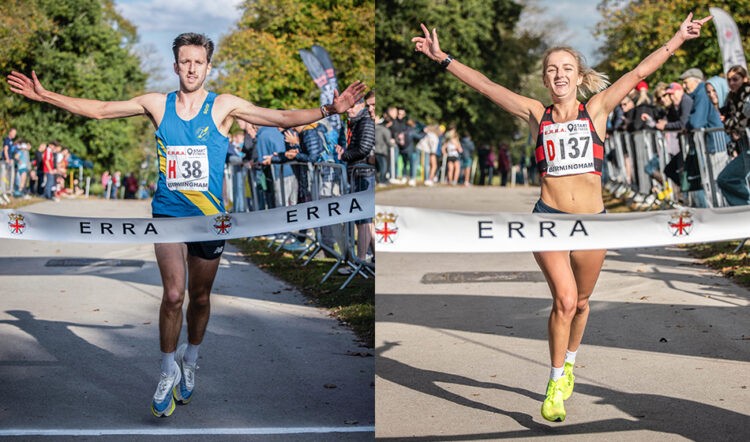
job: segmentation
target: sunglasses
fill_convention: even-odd
[[[742,81],[742,77],[738,76],[740,75],[735,75],[733,76],[728,78],[729,81],[734,82],[740,82]]]

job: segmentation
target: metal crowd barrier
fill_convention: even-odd
[[[339,289],[345,288],[357,274],[367,279],[374,275],[374,264],[357,258],[354,228],[354,222],[333,225],[315,228],[310,232],[286,233],[275,235],[269,243],[269,247],[275,246],[278,251],[295,239],[305,238],[304,247],[297,250],[288,250],[293,253],[299,253],[296,259],[304,261],[302,265],[308,265],[317,254],[322,251],[336,260],[322,278],[321,283],[326,281],[340,266],[348,266],[353,271]],[[312,200],[316,200],[343,195],[352,192],[346,165],[330,162],[311,163],[291,161],[282,164],[286,166],[308,167],[308,186]],[[237,186],[233,180],[244,175],[225,172],[228,190],[228,196],[236,207],[236,198],[248,198],[244,193],[244,186]],[[257,168],[246,174],[251,193],[253,210],[262,210],[258,193],[260,188],[256,174]],[[276,189],[284,206],[289,203],[283,183],[283,176],[278,176],[274,167],[269,167],[272,177],[267,177],[268,183]],[[369,165],[356,165],[350,168],[355,176],[365,169],[374,176],[376,167]],[[280,201],[274,196],[274,204]]]
[[[728,205],[716,181],[721,172],[732,159],[727,150],[728,137],[722,128],[700,129],[689,132],[676,132],[649,130],[633,132],[613,132],[605,141],[605,161],[610,190],[614,191],[616,196],[626,195],[633,201],[650,207],[658,200],[654,189],[662,188],[663,197],[672,198],[668,190],[672,188],[663,172],[670,159],[668,158],[669,144],[674,142],[675,135],[686,168],[689,156],[696,155],[701,184],[701,190],[687,192],[688,204],[692,206],[722,207]],[[653,167],[653,159],[658,159],[658,170],[663,178],[663,183],[659,183],[646,171],[646,166]],[[750,158],[745,158],[746,181],[750,188]],[[679,187],[681,182],[673,185]]]

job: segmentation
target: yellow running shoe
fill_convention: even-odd
[[[563,389],[563,400],[568,400],[572,393],[573,392],[575,376],[573,374],[573,370],[574,364],[567,362],[564,365],[564,372],[563,377],[566,381],[565,387]]]
[[[557,380],[558,381],[549,380],[546,393],[546,397],[541,408],[541,415],[547,420],[553,422],[560,422],[564,421],[566,414],[563,401],[563,391],[567,382],[567,378],[564,376]]]

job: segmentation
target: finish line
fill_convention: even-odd
[[[149,436],[154,435],[239,435],[281,435],[304,434],[353,433],[374,433],[375,426],[350,426],[346,427],[290,427],[226,428],[175,428],[161,429],[157,428],[123,429],[115,428],[109,429],[0,429],[0,437],[46,436],[50,437],[71,436],[104,436],[137,435]]]

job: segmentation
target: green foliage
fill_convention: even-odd
[[[513,0],[475,0],[457,1],[413,0],[378,0],[376,6],[376,33],[377,87],[381,109],[393,105],[405,108],[413,118],[427,122],[444,122],[469,132],[479,142],[495,141],[517,131],[512,117],[494,104],[450,75],[442,73],[437,65],[422,54],[416,54],[411,38],[421,34],[420,21],[431,29],[437,27],[441,48],[465,64],[478,70],[495,82],[516,91],[520,88],[523,76],[533,70],[544,48],[540,36],[527,32],[517,32],[515,26],[524,7]]]
[[[668,2],[657,0],[644,0],[627,2],[606,0],[600,3],[598,8],[603,18],[595,30],[605,41],[599,52],[604,56],[598,68],[610,75],[610,79],[616,79],[636,67],[641,60],[666,43],[672,38],[687,15],[692,10],[696,19],[702,18],[709,15],[709,7],[718,7],[733,15],[743,41],[743,48],[750,48],[750,16],[746,13],[750,8],[750,0],[740,0],[721,2],[706,0],[676,0]],[[649,83],[676,81],[683,71],[691,67],[699,67],[707,77],[723,73],[722,60],[715,28],[712,21],[703,26],[700,38],[686,42],[662,67],[649,78]]]
[[[301,49],[309,49],[314,43],[324,47],[329,53],[337,71],[338,83],[342,88],[354,81],[361,80],[372,86],[375,78],[374,39],[374,0],[310,0],[302,2],[295,0],[246,0],[243,6],[243,16],[239,21],[236,29],[222,39],[212,64],[221,72],[213,88],[221,92],[236,94],[260,106],[274,108],[306,108],[318,106],[319,100],[319,91],[309,76],[298,52]]]
[[[142,93],[147,76],[141,71],[138,58],[131,53],[132,45],[136,38],[135,27],[115,12],[112,0],[11,0],[0,2],[0,64],[6,74],[10,69],[22,71],[28,75],[35,70],[45,88],[65,95],[103,100],[123,100]],[[54,107],[32,102],[14,94],[6,87],[0,89],[0,128],[4,131],[13,126],[18,128],[20,136],[36,144],[51,140],[58,140],[75,154],[93,162],[97,171],[108,169],[135,170],[144,155],[144,146],[149,143],[148,122],[143,118],[94,121],[79,117]]]

